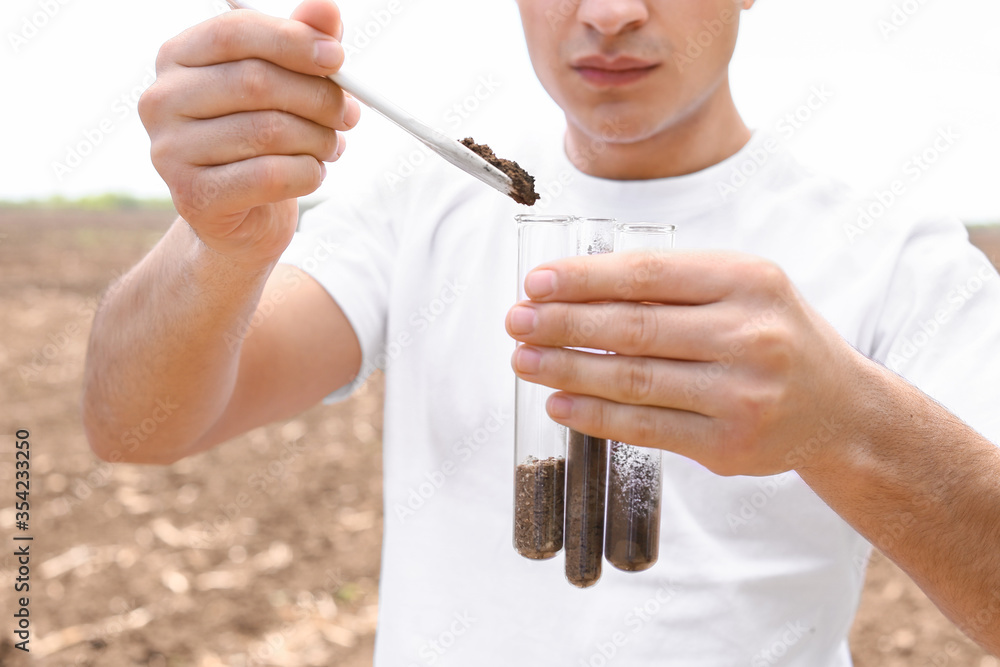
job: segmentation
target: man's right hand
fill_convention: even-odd
[[[339,70],[345,55],[339,40],[343,33],[338,6],[326,0],[305,0],[287,21],[245,9],[229,12],[189,29],[163,45],[157,59],[157,80],[139,100],[139,113],[152,141],[152,162],[169,187],[176,209],[206,245],[241,265],[257,268],[273,264],[290,241],[297,222],[297,198],[317,190],[327,171],[322,163],[338,159],[346,145],[339,133],[355,126],[360,116],[359,104],[324,76]]]

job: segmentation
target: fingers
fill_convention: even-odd
[[[598,301],[641,301],[681,305],[707,304],[720,301],[747,285],[759,285],[762,280],[773,286],[780,278],[781,271],[765,260],[735,253],[678,251],[628,252],[591,256],[572,257],[544,264],[530,273],[525,280],[526,296],[537,301],[593,302]]]
[[[343,32],[343,26],[338,6],[332,2],[325,0],[304,0],[291,14],[291,19],[305,23],[326,34],[335,36],[340,42]]]
[[[542,303],[527,301],[518,304],[509,312],[506,321],[508,333],[521,342],[548,347],[589,347],[632,356],[651,356],[698,361],[712,361],[732,347],[729,332],[740,328],[727,325],[738,324],[736,310],[727,304],[715,304],[697,307],[624,302],[594,304],[566,303]]]
[[[296,116],[278,111],[255,111],[235,114],[220,118],[182,124],[172,140],[182,147],[182,162],[197,166],[217,166],[264,155],[310,155],[321,161],[333,162],[340,156],[340,139],[336,131]],[[154,164],[158,161],[154,147]]]
[[[161,48],[157,63],[158,71],[176,66],[201,67],[251,58],[263,59],[289,70],[307,74],[324,76],[338,70],[344,61],[344,49],[334,36],[340,33],[339,12],[334,4],[313,1],[296,11],[324,26],[324,31],[301,21],[277,18],[249,10],[230,11],[190,29],[168,42]],[[324,9],[317,5],[328,5]]]
[[[157,83],[164,89],[158,91],[157,114],[170,114],[196,119],[216,118],[237,112],[273,109],[290,112],[321,125],[338,130],[348,130],[356,125],[360,117],[360,109],[356,100],[348,97],[330,80],[289,71],[265,60],[251,59],[205,67],[183,69],[173,73],[169,79]]]
[[[618,404],[601,398],[557,392],[548,399],[547,410],[553,420],[575,430],[599,438],[607,438],[638,446],[669,450],[696,460],[705,460],[707,452],[711,446],[718,426],[715,419],[698,414],[664,408]]]
[[[284,156],[266,155],[238,162],[212,167],[195,168],[184,178],[173,179],[178,185],[172,188],[175,202],[183,202],[184,210],[177,211],[184,219],[193,224],[224,217],[236,211],[307,195],[316,190],[325,176],[325,167],[311,155]]]
[[[512,358],[512,366],[520,379],[572,393],[600,397],[617,403],[669,408],[711,415],[715,415],[712,392],[697,391],[698,384],[707,364],[642,357],[588,353],[579,351],[523,345],[517,348]]]

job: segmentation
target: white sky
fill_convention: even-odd
[[[731,75],[737,102],[750,126],[777,130],[781,119],[807,102],[815,85],[833,93],[787,141],[799,157],[871,194],[901,177],[909,157],[931,147],[939,129],[951,127],[960,137],[905,195],[928,212],[957,214],[967,221],[1000,221],[1000,172],[995,163],[1000,137],[1000,44],[994,33],[1000,22],[1000,4],[995,0],[842,0],[833,4],[798,0],[762,0],[745,18]],[[159,44],[178,32],[219,12],[221,0],[101,0],[4,0],[0,15],[0,129],[0,199],[19,199],[60,194],[70,197],[112,191],[159,197],[169,194],[148,160],[148,140],[135,111],[135,100],[149,78]],[[493,145],[501,155],[510,129],[533,121],[547,127],[557,124],[561,117],[535,81],[526,56],[514,0],[398,0],[400,11],[391,15],[392,0],[341,0],[348,44],[363,47],[348,60],[348,67],[399,104],[457,138],[470,134]],[[351,180],[394,169],[417,145],[369,111],[351,136],[347,156],[334,167],[319,194],[330,197],[350,187]],[[54,168],[75,145],[101,140],[73,170],[58,176]],[[295,3],[283,0],[258,0],[257,7],[286,16]],[[481,77],[492,78],[498,89],[481,102],[473,97]],[[895,7],[902,26],[886,37],[878,22],[891,20]],[[488,36],[460,34],[462,24],[490,31]],[[462,120],[450,107],[464,102],[473,110]],[[367,26],[374,36],[365,43],[357,31]],[[513,114],[518,123],[502,123]],[[375,22],[381,11],[384,27]]]

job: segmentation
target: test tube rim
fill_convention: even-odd
[[[515,220],[519,225],[528,224],[553,224],[569,226],[575,224],[576,220],[576,216],[566,215],[561,215],[517,214]]]
[[[616,232],[633,233],[662,233],[664,234],[676,232],[676,225],[663,223],[649,222],[617,222],[614,228]]]

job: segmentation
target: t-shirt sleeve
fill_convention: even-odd
[[[877,329],[873,358],[904,377],[994,443],[1000,445],[1000,277],[988,258],[969,242],[967,231],[960,221],[953,219],[928,220],[916,226],[901,248]]]
[[[354,193],[349,197],[333,197],[306,212],[290,244],[278,262],[295,266],[318,281],[341,308],[359,340],[362,356],[361,370],[352,381],[325,397],[323,403],[332,403],[348,398],[377,367],[375,361],[384,349],[390,281],[396,247],[391,210],[380,197],[359,198]]]

